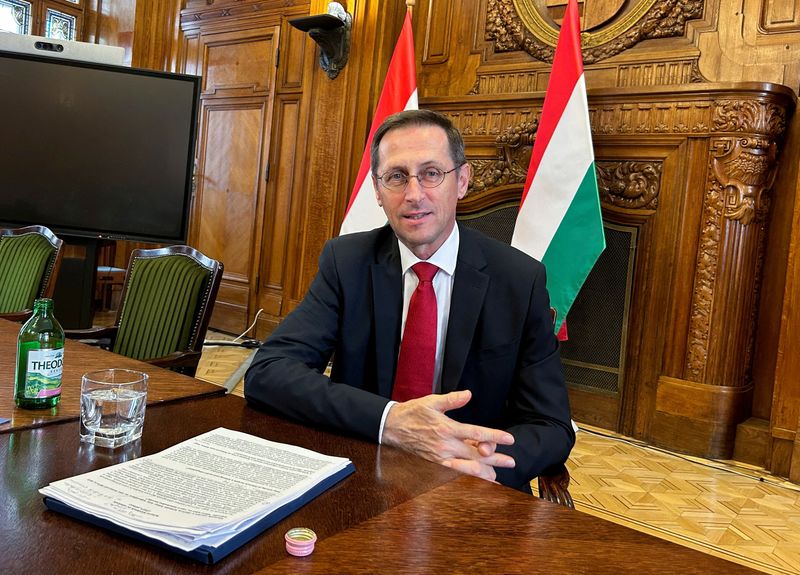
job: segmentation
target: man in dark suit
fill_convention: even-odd
[[[245,377],[245,394],[249,401],[302,421],[347,431],[380,443],[396,446],[458,470],[530,492],[529,481],[548,467],[565,462],[574,442],[568,399],[550,313],[544,268],[538,261],[507,245],[456,224],[456,202],[466,194],[471,173],[460,134],[444,116],[425,110],[403,112],[388,118],[374,134],[371,163],[377,199],[388,219],[388,226],[367,232],[341,236],[327,242],[320,257],[319,271],[303,301],[262,345]],[[414,299],[426,281],[433,286],[435,304],[430,361],[402,356],[418,332]],[[401,371],[413,378],[423,372],[424,391],[397,393],[403,387]],[[417,280],[418,263],[435,264],[433,279]],[[323,373],[332,355],[334,360],[330,378]]]

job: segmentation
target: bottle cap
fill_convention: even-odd
[[[317,536],[313,530],[303,527],[289,529],[285,535],[286,549],[289,554],[300,557],[309,555],[313,552]]]

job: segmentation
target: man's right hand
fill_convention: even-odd
[[[458,422],[446,416],[445,412],[462,407],[471,400],[471,392],[467,390],[440,395],[432,395],[392,405],[387,416],[383,432],[383,444],[399,447],[429,460],[448,466],[461,472],[494,481],[496,476],[494,467],[512,468],[516,464],[512,457],[496,452],[497,445],[512,445],[515,437],[505,431]]]

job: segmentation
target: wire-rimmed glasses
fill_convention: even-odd
[[[418,181],[419,185],[425,188],[435,188],[442,184],[447,174],[451,173],[460,168],[463,164],[446,171],[434,167],[427,167],[419,174],[408,174],[401,170],[391,170],[375,178],[386,188],[393,191],[403,191],[407,186],[410,179],[415,177]]]

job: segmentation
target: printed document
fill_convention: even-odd
[[[216,547],[280,507],[302,495],[320,482],[349,465],[349,459],[329,456],[299,447],[275,442],[224,428],[218,428],[155,454],[52,483],[41,489],[41,493],[72,507],[188,552],[202,545]]]

